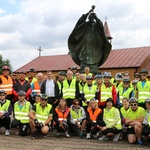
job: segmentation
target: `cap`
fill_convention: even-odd
[[[3,94],[5,94],[6,96],[6,94],[5,90],[0,90],[0,95]]]
[[[115,76],[116,81],[117,80],[121,80],[123,77],[124,76],[120,73],[117,73]]]
[[[140,74],[143,73],[144,73],[148,74],[148,70],[144,68],[140,70]]]
[[[138,103],[138,102],[137,98],[133,97],[132,97],[129,99],[129,103]]]
[[[86,80],[93,80],[92,76],[86,76]]]
[[[26,71],[22,70],[18,73],[23,74],[27,75],[26,74]]]
[[[132,84],[136,84],[138,81],[139,80],[134,80],[133,79]]]
[[[140,77],[140,73],[134,73],[134,77]]]
[[[2,72],[4,70],[10,70],[10,67],[8,66],[3,66],[2,68]]]
[[[31,67],[29,70],[29,72],[36,72],[35,69],[36,68]]]
[[[46,94],[42,94],[41,97],[41,99],[48,100],[48,98]]]
[[[70,69],[73,70],[77,70],[77,68],[78,67],[74,66]]]
[[[114,100],[112,98],[108,98],[106,101],[106,104],[108,102],[112,102],[113,106],[114,104]]]
[[[125,83],[130,83],[130,79],[128,78],[124,78],[123,81]]]
[[[96,74],[95,77],[96,79],[101,78],[102,78],[102,75],[100,74]]]
[[[146,98],[145,101],[146,102],[150,102],[150,98]]]
[[[65,76],[67,74],[63,71],[60,71],[58,74],[58,75]]]
[[[104,72],[103,77],[107,77],[111,78],[111,73],[107,72]]]
[[[35,97],[40,97],[41,99],[41,94],[36,94]]]
[[[26,92],[22,90],[21,90],[19,91],[18,92],[18,96],[25,96],[26,94]]]

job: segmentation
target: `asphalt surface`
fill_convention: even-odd
[[[100,149],[107,150],[137,150],[150,149],[149,145],[148,147],[148,142],[146,142],[144,146],[140,147],[139,148],[138,144],[128,144],[127,141],[120,141],[116,142],[112,141],[98,141],[97,139],[93,139],[87,140],[85,137],[82,139],[76,136],[72,136],[71,138],[67,138],[63,135],[59,136],[56,136],[56,132],[54,131],[49,134],[48,137],[44,138],[45,137],[40,136],[36,139],[35,140],[31,140],[30,136],[22,137],[19,135],[15,135],[15,131],[13,130],[10,131],[10,136],[6,136],[4,135],[4,131],[2,128],[0,131],[0,150],[102,150]]]

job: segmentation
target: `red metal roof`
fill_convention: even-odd
[[[140,67],[140,66],[143,62],[150,54],[150,46],[148,46],[146,47],[130,48],[113,50],[111,51],[109,56],[105,63],[99,68],[117,68],[136,67]],[[79,66],[75,64],[70,55],[68,54],[65,54],[61,55],[43,56],[38,57],[30,62],[26,64],[20,68],[15,71],[20,72],[18,71],[23,70],[28,71],[30,67],[34,67],[36,70],[37,71],[42,71],[53,70],[51,71],[65,70],[69,67],[76,66],[79,70]]]

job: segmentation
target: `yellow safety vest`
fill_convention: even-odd
[[[150,81],[146,81],[145,85],[144,86],[143,88],[142,86],[142,82],[140,81],[139,80],[137,84],[138,92],[138,103],[145,103],[145,99],[150,97]]]
[[[36,103],[36,118],[37,118],[39,122],[43,123],[48,119],[50,110],[52,109],[52,105],[51,104],[47,104],[43,109],[40,104],[39,102],[37,105]]]
[[[90,91],[88,85],[87,86],[87,82],[83,88],[84,98],[89,102],[91,99],[95,97],[96,89],[97,91],[97,86],[93,84],[92,85]],[[82,102],[82,106],[87,106],[87,105],[83,100]]]
[[[6,100],[6,101],[2,106],[0,103],[0,112],[4,111],[8,111],[8,109],[10,105],[10,100]]]
[[[110,87],[106,87],[105,84],[102,84],[101,89],[101,102],[105,102],[107,100],[105,99],[112,98],[112,86]]]
[[[121,107],[120,111],[123,117],[123,118],[127,118],[129,109],[126,110],[124,107]]]
[[[118,113],[118,120],[116,126],[115,124],[115,128],[119,129],[118,130],[122,129],[121,121],[120,114],[118,109],[114,107],[113,107],[108,111],[105,107],[103,117],[104,118],[109,122],[107,123],[111,123],[114,122],[114,116],[115,118],[114,114],[114,110],[115,112],[117,109]],[[106,125],[107,125],[107,124],[106,123]]]
[[[20,111],[19,103],[18,102],[20,101],[17,101],[16,103],[15,101],[14,108],[15,119],[20,120],[21,123],[29,123],[29,119],[28,114],[30,110],[30,104],[31,106],[30,102],[26,101],[26,102],[23,106],[21,110]]]
[[[79,108],[78,113],[72,109],[70,109],[70,113],[74,121],[75,121],[79,118],[82,117],[82,109],[80,109]]]
[[[66,99],[70,98],[73,99],[75,98],[76,86],[76,80],[74,79],[73,78],[69,87],[69,85],[67,81],[67,80],[66,78],[63,82],[63,89],[62,90],[63,94],[63,98]]]

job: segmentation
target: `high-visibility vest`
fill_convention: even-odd
[[[6,100],[6,101],[2,106],[0,103],[0,112],[7,111],[8,111],[8,109],[10,105],[10,100]]]
[[[36,114],[35,112],[37,120],[42,123],[43,123],[48,119],[50,110],[52,109],[52,105],[51,104],[47,104],[43,109],[40,103],[39,103],[37,104],[36,105]]]
[[[105,108],[104,107],[104,111],[103,118],[104,118],[110,123],[114,122],[114,117],[117,117],[115,116],[114,115],[114,111],[116,111],[117,109],[118,113],[118,120],[116,126],[115,124],[115,128],[119,129],[118,130],[122,129],[121,121],[120,114],[118,109],[114,107],[112,107],[112,108],[108,110]],[[107,124],[106,123],[106,125],[107,125]]]
[[[124,107],[121,107],[120,111],[123,117],[123,118],[127,118],[129,109],[126,110]]]
[[[93,98],[95,97],[95,94],[97,90],[97,86],[93,84],[92,85],[90,91],[88,85],[87,86],[87,82],[83,88],[84,97],[88,102]],[[86,106],[88,105],[84,102],[82,102],[82,106]]]
[[[59,89],[59,93],[61,93],[61,87],[62,89],[60,81],[57,81],[57,82]]]
[[[99,108],[96,108],[94,112],[93,111],[91,108],[87,108],[87,112],[89,113],[90,118],[92,121],[92,122],[96,123],[96,122],[98,115],[103,111]]]
[[[61,121],[66,120],[70,111],[70,109],[68,108],[66,108],[65,112],[61,112],[58,108],[57,106],[55,109],[56,114],[57,112],[58,117],[58,121],[63,122]]]
[[[142,85],[142,81],[138,81],[137,85],[138,91],[138,103],[145,103],[145,99],[150,97],[150,81],[146,81],[145,85],[144,86],[143,88]]]
[[[40,88],[41,88],[38,81],[36,81],[32,84],[34,84],[34,89],[31,91],[37,93],[35,94],[40,94],[41,93]]]
[[[12,79],[9,75],[7,80],[6,77],[3,75],[0,76],[0,77],[2,81],[2,83],[0,85],[0,89],[5,90],[5,91],[7,95],[12,94],[12,91],[13,83]]]
[[[82,109],[80,107],[77,114],[76,110],[75,112],[74,109],[71,108],[70,111],[70,113],[74,121],[75,121],[79,118],[82,117]]]
[[[112,86],[110,87],[106,87],[105,84],[102,84],[101,89],[101,102],[107,102],[105,101],[109,98],[112,98]]]
[[[30,84],[35,83],[33,82],[37,81],[37,78],[33,77],[33,78]],[[28,80],[29,77],[26,77],[25,80],[29,81],[29,78]]]
[[[123,92],[123,88],[124,89],[122,86],[121,89],[120,87],[118,93],[119,91],[119,95],[120,103],[122,103],[122,99],[126,97],[127,98],[129,98],[130,94],[133,90],[134,89],[129,87],[126,91]]]
[[[18,102],[20,101],[17,101],[16,103],[15,101],[14,108],[15,119],[20,120],[21,123],[29,123],[29,119],[28,114],[30,110],[30,104],[31,106],[30,102],[26,101],[26,102],[23,106],[21,110]]]
[[[87,76],[91,76],[92,78],[93,74],[92,73],[88,73],[88,75],[85,74],[87,73],[84,73],[85,77]]]
[[[148,114],[148,124],[150,128],[150,112],[148,110],[146,111]]]
[[[66,78],[63,82],[63,89],[62,90],[63,94],[63,98],[66,99],[70,98],[73,99],[75,98],[76,86],[76,80],[74,79],[73,78],[69,87],[69,85],[67,80]]]

